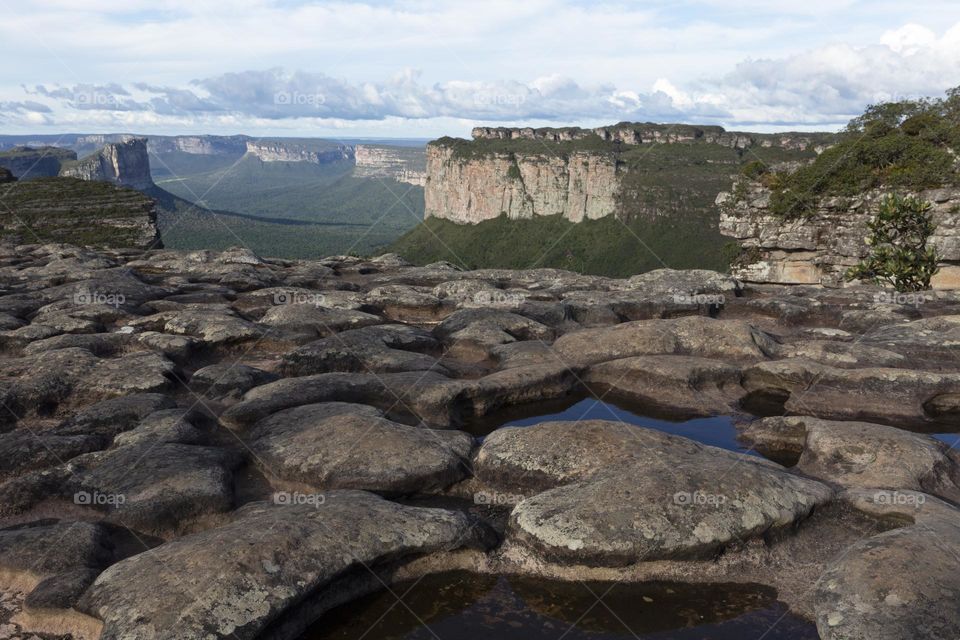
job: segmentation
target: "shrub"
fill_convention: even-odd
[[[931,204],[913,196],[890,195],[882,200],[877,213],[868,224],[871,235],[866,240],[872,251],[869,256],[847,272],[847,280],[860,279],[893,286],[898,292],[909,292],[929,289],[931,277],[937,272],[938,257],[935,250],[926,246],[929,238],[935,228],[929,216]]]

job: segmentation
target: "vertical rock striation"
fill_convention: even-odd
[[[140,190],[154,187],[150,172],[149,157],[147,151],[147,143],[145,138],[132,138],[124,142],[108,143],[99,151],[72,164],[65,165],[60,172],[61,176],[78,178],[84,180],[108,182]]]

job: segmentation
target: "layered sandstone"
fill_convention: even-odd
[[[137,189],[146,189],[154,186],[151,176],[149,158],[147,151],[147,142],[145,138],[133,138],[124,142],[108,143],[99,151],[84,158],[75,163],[64,166],[60,172],[61,176],[78,178],[84,180],[108,182]]]
[[[425,192],[426,215],[472,224],[504,215],[512,219],[559,215],[573,222],[604,217],[615,213],[620,185],[616,163],[612,158],[585,152],[574,153],[567,156],[544,154],[497,154],[476,158],[458,158],[451,147],[430,144],[427,151],[427,182]]]
[[[356,168],[354,172],[355,177],[392,179],[400,182],[423,187],[426,183],[425,159],[423,149],[415,147],[393,147],[363,144],[359,144],[354,147],[354,153]]]
[[[844,285],[845,273],[869,254],[867,225],[875,213],[879,202],[887,193],[882,190],[871,191],[856,199],[832,198],[823,200],[811,215],[789,220],[775,215],[769,210],[770,192],[758,184],[752,184],[739,198],[727,192],[719,195],[721,233],[737,240],[743,249],[740,260],[732,269],[736,277],[747,282],[785,284],[811,284],[835,287]],[[931,217],[936,229],[928,242],[941,259],[940,270],[933,278],[932,286],[939,289],[960,288],[960,189],[940,189],[917,193],[919,197],[931,203]]]
[[[246,152],[259,158],[265,162],[308,162],[320,164],[349,160],[353,159],[353,149],[347,145],[338,145],[328,148],[318,148],[314,145],[275,141],[248,141],[246,145]]]

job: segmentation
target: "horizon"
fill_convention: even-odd
[[[501,1],[485,3],[481,12],[457,2],[329,2],[313,0],[251,0],[227,13],[210,0],[134,0],[119,6],[99,1],[81,6],[63,0],[43,0],[10,8],[0,30],[0,55],[19,60],[0,85],[0,131],[12,135],[62,131],[102,133],[131,130],[147,135],[179,135],[200,130],[216,136],[238,131],[254,137],[385,138],[430,139],[447,135],[466,138],[473,126],[599,126],[625,120],[715,125],[754,133],[837,131],[871,103],[939,96],[960,81],[960,5],[940,0],[927,0],[905,6],[891,0],[816,0],[807,3],[701,0],[590,4],[573,0],[538,0],[519,6]]]

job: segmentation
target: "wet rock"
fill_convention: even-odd
[[[763,399],[780,406],[780,413],[787,412],[827,419],[868,421],[886,424],[923,427],[938,419],[948,424],[955,418],[948,412],[939,416],[925,408],[931,403],[936,403],[938,398],[955,390],[960,382],[960,374],[931,372],[889,368],[840,369],[802,359],[789,359],[771,362],[763,362],[744,369],[743,385],[749,394],[745,402],[755,402]]]
[[[731,411],[745,394],[740,384],[741,371],[738,366],[726,364],[720,361],[687,356],[639,356],[610,361],[590,366],[583,378],[588,385],[604,392],[609,391],[657,411],[678,412],[682,415],[697,415],[706,416]]]
[[[510,488],[541,491],[517,504],[510,517],[509,539],[554,562],[620,566],[656,559],[706,557],[727,546],[792,525],[832,498],[832,491],[824,485],[790,474],[775,464],[715,448],[653,430],[607,421],[582,421],[578,423],[543,423],[530,427],[501,429],[487,437],[476,458],[477,478],[506,484]]]
[[[463,478],[470,469],[465,461],[473,446],[473,437],[461,432],[434,430],[404,425],[385,419],[382,412],[369,406],[336,402],[307,405],[282,411],[258,423],[251,432],[249,445],[269,475],[323,489],[359,489],[389,494],[425,493],[441,489]]]
[[[239,510],[229,524],[176,540],[118,563],[106,570],[86,593],[80,606],[104,621],[103,640],[171,640],[188,637],[253,639],[282,613],[354,566],[370,567],[384,562],[476,544],[480,532],[464,514],[437,509],[404,507],[362,492],[333,491],[316,497],[312,504],[274,505],[256,502]]]
[[[759,439],[768,449],[789,449],[799,447],[801,454],[796,468],[809,476],[855,488],[897,489],[923,491],[953,500],[960,500],[960,459],[950,452],[948,445],[931,437],[888,426],[861,422],[838,422],[806,417],[782,417],[765,419],[752,423],[743,434],[748,439]]]

